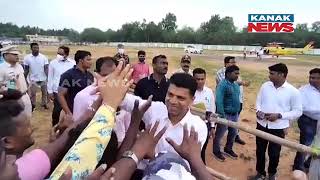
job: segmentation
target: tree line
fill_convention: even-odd
[[[110,29],[103,31],[97,28],[86,28],[80,33],[73,29],[66,29],[58,30],[50,29],[46,30],[36,27],[25,26],[19,27],[11,23],[0,23],[0,37],[20,37],[25,38],[25,35],[30,34],[36,34],[58,36],[64,36],[74,42],[89,42],[93,43],[106,42],[154,42],[177,43],[204,44],[223,45],[265,45],[269,42],[281,42],[291,47],[304,47],[308,42],[313,41],[317,42],[314,47],[320,47],[320,21],[313,22],[309,28],[307,23],[301,24],[297,24],[294,33],[247,33],[247,28],[239,29],[235,26],[232,17],[221,17],[218,15],[213,15],[208,21],[201,23],[200,27],[196,30],[187,26],[177,29],[177,17],[172,13],[168,13],[158,24],[152,21],[148,22],[145,19],[141,22],[137,21],[123,24],[121,28],[117,30]]]

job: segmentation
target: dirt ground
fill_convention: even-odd
[[[266,81],[268,77],[267,67],[270,65],[280,61],[276,59],[271,59],[258,61],[254,58],[244,60],[238,57],[237,62],[240,68],[242,79],[251,82],[250,87],[245,88],[244,101],[244,109],[241,115],[240,123],[250,127],[255,128],[256,124],[254,111],[256,95],[262,83]],[[243,146],[235,143],[234,149],[241,157],[237,160],[228,159],[224,162],[219,162],[213,158],[212,151],[212,139],[211,139],[206,152],[208,166],[222,173],[239,180],[246,180],[247,176],[255,174],[255,136],[241,132],[240,134],[247,144]],[[319,64],[320,57],[312,56],[294,56],[298,60],[281,60],[288,65],[289,70],[288,81],[298,87],[299,87],[307,82],[308,71]],[[192,55],[192,67],[203,67],[207,72],[207,85],[212,88],[216,87],[214,79],[216,71],[223,66],[223,51],[205,51],[204,55]],[[38,103],[32,119],[32,123],[34,130],[34,137],[37,143],[30,149],[44,145],[48,142],[48,138],[51,125],[51,121],[52,103],[50,103],[50,110],[43,110]],[[147,60],[150,65],[152,57],[159,54],[163,54],[168,57],[169,65],[169,72],[171,72],[179,67],[179,60],[184,53],[182,49],[149,48],[145,48],[147,55]],[[291,172],[291,168],[295,154],[295,152],[287,148],[283,147],[278,171],[279,176],[278,179],[283,180],[290,179]],[[81,47],[71,47],[71,54],[74,54],[77,49],[82,49],[89,50],[92,54],[94,59],[103,56],[112,56],[116,53],[116,48],[104,47],[97,47],[83,46]],[[55,57],[57,48],[53,46],[44,46],[39,50],[51,59]],[[298,141],[299,131],[294,122],[286,138],[293,141]],[[137,57],[136,53],[139,49],[127,48],[131,63],[137,62]],[[24,52],[28,53],[27,47],[23,47]],[[37,96],[40,103],[40,91]]]

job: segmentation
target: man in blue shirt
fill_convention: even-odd
[[[240,109],[240,99],[239,101],[240,87],[236,82],[239,76],[239,69],[235,64],[226,68],[225,75],[225,79],[220,82],[217,87],[216,92],[216,101],[217,113],[221,117],[234,122],[238,122],[238,113]],[[213,141],[213,153],[215,158],[220,161],[224,161],[225,159],[220,149],[220,143],[226,131],[228,130],[227,142],[224,150],[225,154],[229,156],[235,160],[238,156],[232,149],[235,138],[237,134],[237,130],[234,128],[228,127],[224,125],[218,124],[216,128],[215,137]]]

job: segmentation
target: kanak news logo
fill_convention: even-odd
[[[290,33],[294,32],[294,26],[293,28],[294,19],[294,14],[248,14],[248,32],[251,33]]]

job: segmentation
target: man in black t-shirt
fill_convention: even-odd
[[[60,80],[58,92],[58,98],[62,108],[65,113],[67,118],[72,118],[74,98],[75,98],[76,94],[85,88],[93,83],[94,79],[93,75],[87,70],[91,68],[92,63],[91,54],[90,52],[80,50],[76,52],[75,57],[76,65],[71,69],[62,74]]]
[[[169,80],[164,76],[167,74],[168,68],[168,63],[167,59],[165,55],[158,55],[153,58],[152,62],[153,70],[153,74],[140,80],[137,84],[135,88],[134,94],[142,98],[143,99],[148,99],[149,95],[153,95],[153,101],[161,101],[165,104],[165,99],[169,85]]]

